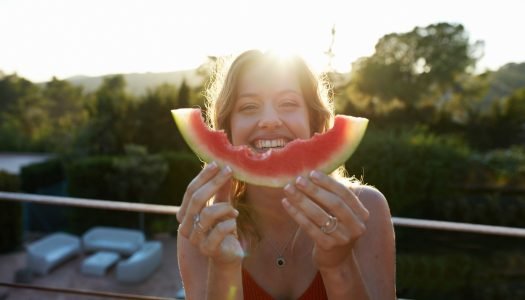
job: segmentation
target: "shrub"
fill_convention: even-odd
[[[0,253],[5,253],[16,249],[21,245],[22,239],[22,203],[0,200]],[[18,192],[20,187],[20,181],[18,176],[7,173],[3,171],[0,171],[0,191],[9,192]]]
[[[82,159],[74,162],[67,169],[69,196],[116,201],[152,203],[167,205],[180,205],[184,193],[189,182],[197,175],[201,168],[201,163],[193,154],[182,152],[172,152],[159,155],[150,155],[141,147],[134,146],[127,148],[127,156],[101,156]],[[137,213],[129,212],[96,210],[95,209],[75,209],[71,216],[71,225],[77,233],[96,225],[136,227],[142,222]],[[146,234],[162,231],[174,232],[177,226],[175,217],[147,214],[144,219]]]
[[[64,180],[64,171],[62,163],[60,159],[56,158],[42,162],[36,163],[23,167],[20,174],[21,180],[21,187],[24,192],[35,193],[40,188],[47,187],[51,185],[55,184]]]
[[[423,127],[398,131],[386,131],[372,130],[368,132],[354,155],[345,165],[350,173],[363,178],[364,182],[373,185],[384,193],[390,204],[393,215],[434,218],[434,207],[440,204],[443,200],[455,197],[455,185],[462,180],[469,165],[468,156],[471,152],[466,145],[456,138],[448,136],[437,136]]]

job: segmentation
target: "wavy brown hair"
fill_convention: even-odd
[[[225,131],[231,141],[230,119],[238,93],[238,85],[239,79],[249,67],[262,63],[269,67],[284,68],[291,71],[297,76],[304,99],[307,106],[312,130],[312,134],[326,132],[333,125],[334,109],[329,85],[325,76],[315,76],[304,60],[298,56],[294,56],[283,59],[271,52],[262,52],[258,50],[248,50],[241,54],[230,64],[225,61],[219,61],[216,69],[211,78],[211,83],[205,91],[207,114],[207,121],[212,128]],[[248,239],[255,238],[260,241],[261,236],[257,229],[254,215],[244,199],[245,183],[233,179],[232,185],[233,195],[233,205],[240,213],[238,219],[238,227],[240,235]],[[333,175],[344,180],[346,179],[344,167],[340,167]]]

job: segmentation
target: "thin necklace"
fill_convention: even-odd
[[[283,255],[285,251],[288,247],[291,242],[296,235],[299,229],[299,226],[297,226],[296,231],[295,229],[293,233],[284,246],[279,252],[279,250],[274,244],[272,240],[270,238],[266,238],[269,240],[270,244],[277,254],[276,262],[276,266],[280,268],[284,267],[286,264],[286,260]]]

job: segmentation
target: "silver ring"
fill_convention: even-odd
[[[207,231],[205,229],[200,222],[200,214],[196,214],[193,218],[193,227],[198,229],[203,232]]]
[[[329,215],[329,218],[320,228],[321,231],[326,234],[329,234],[335,231],[338,225],[338,220],[335,216]]]

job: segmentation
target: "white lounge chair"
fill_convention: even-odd
[[[118,253],[106,251],[101,251],[92,255],[84,260],[82,264],[81,269],[82,273],[89,275],[98,276],[103,276],[110,267],[117,262],[120,257]]]
[[[41,275],[45,275],[54,267],[79,253],[81,248],[80,245],[80,239],[73,235],[65,233],[55,233],[32,243],[27,246],[27,267],[34,273]]]
[[[116,275],[118,281],[128,283],[137,283],[142,281],[149,277],[157,268],[159,266],[162,259],[162,243],[157,241],[152,241],[144,244],[139,251],[135,252],[131,257],[126,260],[122,261],[117,264]]]
[[[141,231],[129,229],[109,227],[94,227],[85,233],[82,238],[84,251],[89,252],[105,250],[108,251],[117,252],[124,255],[130,255],[137,251],[145,243],[145,236]]]

